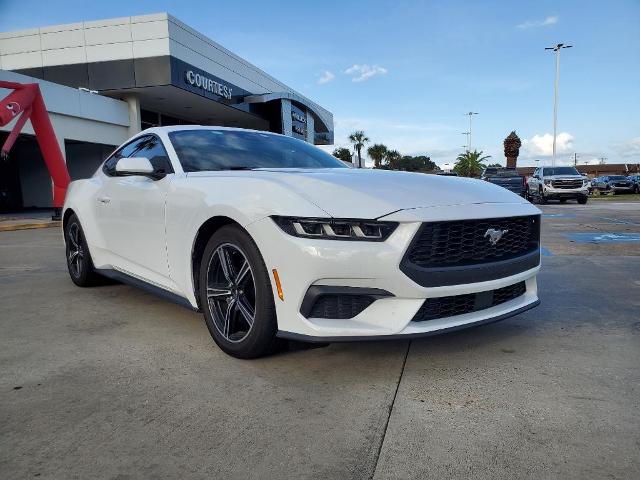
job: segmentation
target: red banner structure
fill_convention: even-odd
[[[18,118],[0,152],[3,158],[7,156],[28,119],[30,119],[40,149],[53,183],[53,203],[57,214],[63,205],[70,179],[64,158],[58,143],[38,84],[23,84],[12,82],[0,81],[0,88],[13,90],[9,95],[0,101],[0,126],[7,125],[17,117]]]

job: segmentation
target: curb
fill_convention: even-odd
[[[3,225],[0,221],[0,232],[14,231],[32,229],[50,228],[62,226],[60,221],[46,221],[44,222],[16,223],[11,223],[7,225]]]

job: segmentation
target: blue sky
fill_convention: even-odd
[[[96,2],[64,1],[0,0],[0,31],[96,19],[167,11],[335,113],[336,145],[347,145],[346,136],[355,129],[364,129],[373,142],[381,142],[406,154],[428,154],[439,164],[454,160],[465,144],[468,119],[463,112],[475,111],[472,145],[503,163],[502,140],[514,128],[526,144],[521,151],[521,164],[534,164],[534,159],[548,160],[551,148],[554,57],[543,48],[562,41],[575,47],[562,52],[558,132],[558,159],[564,162],[576,151],[579,161],[592,163],[605,156],[608,162],[640,163],[640,0],[503,2],[495,1],[401,1],[241,2],[100,1]]]

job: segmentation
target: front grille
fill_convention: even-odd
[[[421,268],[465,266],[515,258],[537,250],[539,246],[540,224],[540,216],[527,216],[471,220],[432,222],[424,223],[416,236],[405,257],[405,261]],[[501,239],[493,245],[488,234],[488,229],[506,230]]]
[[[314,303],[308,316],[310,318],[349,319],[355,317],[375,301],[374,297],[362,295],[321,295]]]
[[[563,180],[552,180],[552,187],[562,189],[575,189],[583,187],[583,181],[580,179],[565,179]]]
[[[426,299],[423,304],[415,315],[412,321],[416,322],[420,322],[460,315],[493,307],[502,304],[519,297],[525,294],[526,289],[525,281],[498,289],[470,294],[452,296]]]

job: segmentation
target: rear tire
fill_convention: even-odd
[[[199,295],[200,303],[208,330],[216,343],[223,351],[232,356],[245,359],[256,358],[273,352],[280,347],[281,341],[276,338],[277,322],[273,292],[268,272],[258,248],[252,238],[239,226],[229,225],[223,227],[212,235],[204,251],[199,274]]]
[[[73,283],[80,287],[87,287],[97,285],[102,281],[103,277],[95,272],[84,233],[76,214],[72,214],[66,223],[64,233],[66,260],[69,273]]]

